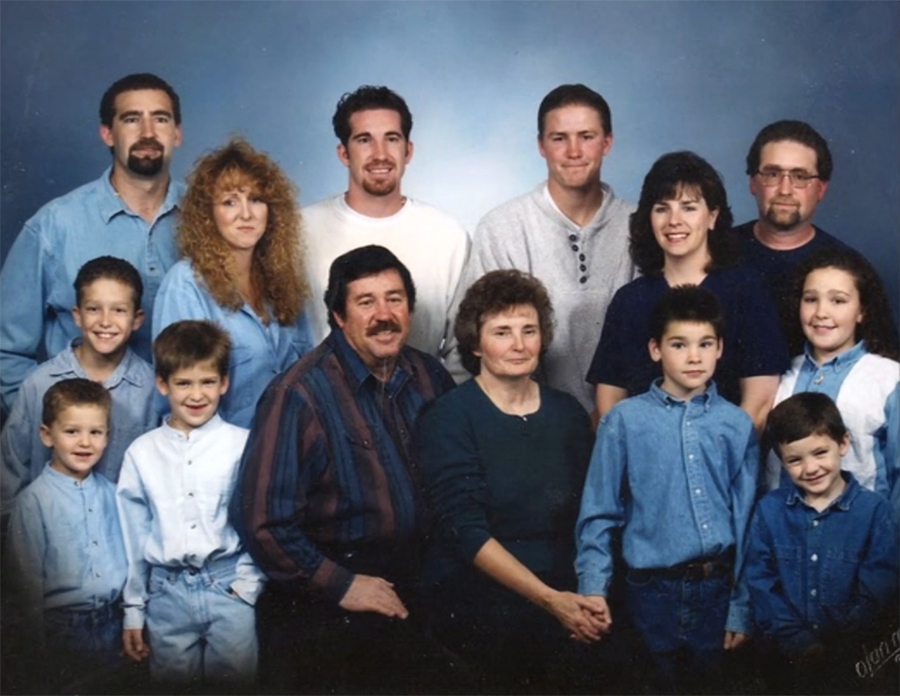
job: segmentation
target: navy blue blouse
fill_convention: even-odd
[[[765,375],[780,375],[789,367],[789,353],[770,294],[757,271],[740,266],[711,271],[700,285],[714,294],[719,301],[725,322],[724,350],[714,377],[720,393],[732,403],[740,404],[740,378]],[[650,335],[649,322],[653,307],[669,287],[664,277],[645,276],[637,279],[619,289],[610,304],[601,334],[586,380],[593,384],[606,384],[626,389],[630,396],[646,392],[654,379],[661,375],[660,365],[652,361],[648,348]]]

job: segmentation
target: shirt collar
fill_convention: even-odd
[[[56,357],[57,367],[50,373],[53,378],[62,378],[67,375],[90,379],[88,375],[78,360],[74,350],[83,343],[83,338],[77,337]],[[144,386],[144,381],[138,373],[136,361],[141,359],[128,347],[124,356],[114,373],[102,384],[108,389],[112,389],[124,380],[139,388]]]
[[[846,484],[844,491],[823,510],[819,514],[824,513],[833,509],[839,509],[843,511],[848,511],[852,503],[858,495],[861,488],[857,481],[850,472],[845,471],[841,471],[841,476]],[[786,504],[790,506],[798,504],[808,507],[803,497],[803,491],[791,479],[790,484],[791,487],[786,500]]]
[[[838,355],[819,366],[813,357],[810,344],[806,343],[804,351],[806,365],[813,370],[829,369],[836,373],[844,372],[854,365],[867,353],[862,340],[850,349]]]
[[[111,184],[112,165],[104,171],[100,181],[100,194],[97,206],[104,222],[108,224],[116,215],[123,213],[133,216],[138,215],[130,210]],[[178,185],[170,177],[166,195],[162,205],[157,214],[157,219],[178,206],[181,191]]]
[[[707,388],[704,392],[693,397],[688,401],[674,397],[662,389],[663,378],[656,378],[652,384],[649,393],[662,404],[667,406],[672,405],[679,405],[696,404],[703,407],[705,410],[709,410],[711,400],[717,395],[717,389],[715,383],[711,380],[708,384]]]
[[[382,382],[375,376],[348,342],[342,330],[335,327],[325,340],[330,342],[345,368],[345,374],[352,390],[357,391],[365,385],[374,383],[376,386],[380,385],[391,395],[397,394],[411,377],[413,369],[406,353],[406,346],[401,350],[394,371],[386,383]]]
[[[166,416],[163,422],[163,432],[168,439],[179,441],[183,441],[187,440],[194,442],[205,437],[209,434],[216,431],[224,422],[218,412],[211,418],[211,419],[201,426],[190,431],[190,433],[186,433],[171,426],[169,421],[172,416]]]
[[[92,471],[81,481],[60,472],[52,468],[49,461],[45,466],[44,473],[51,484],[55,487],[67,490],[81,489],[85,490],[93,488],[96,484],[95,476]]]

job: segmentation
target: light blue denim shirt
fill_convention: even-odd
[[[62,352],[30,373],[23,383],[0,437],[0,510],[7,513],[15,496],[40,474],[52,451],[43,445],[39,433],[42,417],[43,397],[51,385],[63,380],[77,377],[90,379],[78,361],[73,349],[82,342],[79,338],[74,340]],[[159,417],[156,411],[154,374],[150,365],[129,349],[115,371],[103,384],[111,394],[110,435],[106,450],[93,471],[104,475],[113,482],[117,481],[125,451],[134,439],[158,425]]]
[[[24,591],[26,606],[21,608],[37,622],[42,610],[53,609],[88,610],[97,609],[120,598],[126,580],[127,564],[123,539],[116,508],[115,486],[104,477],[90,473],[82,482],[54,470],[48,464],[31,485],[17,498],[8,533],[8,551],[14,571],[10,580]]]
[[[230,386],[220,403],[219,412],[224,420],[245,428],[250,426],[258,399],[274,376],[288,367],[311,348],[311,332],[304,312],[293,325],[282,325],[273,320],[266,325],[247,303],[236,312],[220,306],[195,276],[189,260],[181,260],[171,269],[164,279],[155,303],[153,322],[153,338],[167,326],[180,320],[193,319],[206,319],[214,321],[228,331],[233,342],[229,374]]]
[[[643,569],[666,568],[697,558],[720,554],[735,547],[735,582],[726,629],[748,634],[750,627],[749,597],[742,571],[746,553],[747,529],[754,502],[759,453],[753,422],[745,412],[718,395],[714,384],[690,401],[675,399],[660,388],[658,379],[647,393],[621,401],[601,421],[587,477],[576,532],[579,593],[607,595],[613,569],[611,542],[613,529],[623,527],[623,557],[629,567]]]
[[[175,235],[177,203],[184,191],[184,184],[171,182],[165,199],[153,223],[149,223],[126,206],[110,183],[111,167],[100,178],[46,204],[27,222],[13,244],[0,275],[0,294],[3,298],[3,311],[0,315],[0,394],[4,411],[9,411],[19,385],[38,362],[42,349],[48,357],[58,354],[80,331],[73,321],[71,310],[75,303],[74,281],[78,271],[85,262],[102,255],[109,255],[129,261],[139,271],[144,283],[143,307],[148,317],[152,316],[153,301],[163,277],[178,257]],[[151,326],[148,320],[131,339],[132,348],[145,360],[151,361]]]

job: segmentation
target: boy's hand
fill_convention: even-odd
[[[140,662],[150,655],[150,649],[143,639],[143,629],[125,629],[123,632],[123,648],[127,657],[136,662]]]
[[[744,644],[744,643],[748,638],[748,634],[730,631],[726,631],[723,646],[725,650],[733,650],[737,649]]]

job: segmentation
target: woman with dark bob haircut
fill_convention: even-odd
[[[606,616],[592,598],[576,594],[574,529],[593,438],[589,416],[574,397],[536,382],[533,378],[552,335],[553,311],[546,289],[538,279],[514,269],[488,272],[470,287],[459,308],[454,328],[464,365],[475,377],[439,398],[420,415],[418,433],[423,480],[436,516],[434,539],[423,573],[432,603],[433,628],[438,638],[466,660],[481,680],[479,693],[570,692],[591,675],[590,656],[570,636],[585,643],[598,639],[608,628]]]
[[[597,407],[600,418],[621,399],[647,391],[653,381],[661,375],[658,364],[652,361],[647,347],[650,336],[648,321],[655,304],[668,288],[686,284],[698,285],[711,291],[721,304],[725,320],[724,350],[715,373],[716,386],[723,396],[746,410],[760,429],[764,423],[781,374],[789,365],[789,356],[770,294],[758,272],[736,264],[736,241],[731,230],[733,220],[722,178],[707,161],[690,151],[665,154],[656,161],[644,179],[638,207],[630,219],[630,253],[642,276],[618,290],[610,305],[586,381],[597,385]]]
[[[249,427],[257,400],[273,376],[290,365],[311,347],[311,336],[303,306],[308,293],[301,255],[301,230],[296,187],[274,161],[242,139],[234,138],[226,145],[198,159],[188,179],[188,189],[180,205],[182,218],[178,231],[179,248],[184,259],[173,266],[163,280],[154,304],[153,329],[154,338],[168,325],[183,319],[210,319],[229,331],[232,342],[228,389],[220,404],[222,418],[241,427]]]

